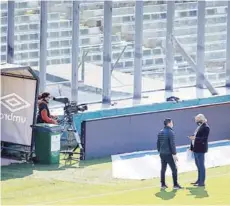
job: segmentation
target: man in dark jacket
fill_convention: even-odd
[[[198,127],[193,137],[192,135],[190,138],[192,141],[190,148],[194,153],[195,161],[198,171],[198,178],[196,182],[192,183],[193,185],[202,187],[205,186],[206,171],[205,166],[205,154],[208,150],[208,138],[210,130],[210,129],[207,123],[207,120],[203,114],[198,114],[195,118],[196,124],[197,122]]]
[[[164,189],[168,188],[165,182],[165,174],[167,167],[167,165],[169,165],[172,171],[173,182],[174,184],[174,189],[179,189],[183,188],[178,184],[177,178],[178,180],[177,167],[175,162],[178,161],[176,154],[175,137],[173,129],[173,121],[170,119],[165,119],[164,122],[164,129],[161,130],[158,135],[157,146],[158,152],[160,153],[161,163],[161,188]]]

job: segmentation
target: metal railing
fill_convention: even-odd
[[[88,54],[91,52],[92,48],[99,48],[100,50],[103,49],[103,45],[101,44],[94,44],[96,45],[86,46],[82,46],[81,49],[82,50],[81,55],[81,59],[79,64],[78,65],[78,69],[82,68],[81,69],[81,74],[79,82],[80,84],[84,84],[85,80],[85,60]],[[112,43],[112,46],[117,46],[122,47],[123,45],[123,48],[115,62],[113,64],[111,71],[111,76],[119,82],[124,85],[121,81],[114,76],[113,76],[112,72],[113,72],[116,66],[119,62],[127,47],[133,45],[133,43],[127,43],[122,42],[118,43]],[[51,82],[46,84],[46,86],[56,86],[58,87],[59,95],[63,95],[61,91],[63,86],[70,87],[71,87],[71,81],[69,80],[65,80],[67,81]]]

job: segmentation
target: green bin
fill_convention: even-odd
[[[37,124],[33,126],[34,135],[35,139],[35,151],[37,162],[43,164],[59,164],[60,156],[60,148],[61,128],[59,125],[49,124]]]

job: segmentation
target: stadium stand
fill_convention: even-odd
[[[153,78],[164,78],[165,58],[165,52],[166,16],[166,1],[145,1],[144,12],[144,23],[143,27],[144,31],[143,64],[143,75]],[[226,41],[226,13],[227,1],[207,1],[206,8],[206,33],[205,52],[206,74],[208,78],[215,86],[222,85],[224,82],[225,71]],[[20,64],[28,64],[31,66],[38,66],[39,62],[39,50],[40,6],[38,1],[25,2],[25,1],[16,2],[15,35],[15,63]],[[71,62],[71,36],[72,32],[71,9],[72,4],[68,1],[52,1],[49,3],[48,24],[48,65],[67,64]],[[113,15],[113,62],[115,62],[126,44],[127,46],[119,61],[114,69],[129,73],[133,73],[134,61],[134,45],[135,1],[119,2],[114,2]],[[81,54],[87,50],[89,51],[85,59],[86,62],[92,63],[101,66],[103,54],[102,52],[103,38],[103,2],[81,3],[80,26],[80,43]],[[197,1],[177,1],[175,15],[175,35],[184,47],[187,52],[195,59],[197,44],[196,46],[197,26]],[[187,63],[176,50],[175,57],[175,83],[184,86],[190,85],[195,83],[195,74]],[[7,2],[1,1],[1,62],[6,62],[6,44],[7,22]]]

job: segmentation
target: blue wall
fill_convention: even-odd
[[[186,137],[193,134],[197,126],[195,123],[194,118],[197,114],[202,113],[207,117],[210,128],[209,141],[216,141],[230,139],[230,120],[229,116],[230,112],[230,103],[223,103],[220,104],[204,106],[200,106],[171,110],[161,111],[130,115],[90,120],[84,121],[84,131],[82,135],[85,147],[85,159],[100,158],[107,157],[111,155],[156,149],[157,143],[157,136],[160,130],[164,127],[163,122],[164,118],[172,118],[174,122],[175,140],[177,146],[188,145],[191,141]]]
[[[230,102],[230,95],[225,95],[221,96],[215,96],[207,98],[197,99],[187,100],[181,101],[177,103],[172,102],[156,103],[144,105],[140,105],[131,107],[123,108],[115,108],[96,111],[87,112],[81,113],[75,116],[74,119],[75,124],[79,132],[81,133],[81,125],[82,121],[87,120],[99,119],[108,117],[112,117],[136,114],[154,112],[159,111],[170,110],[189,107],[196,106],[208,105],[212,104]]]

